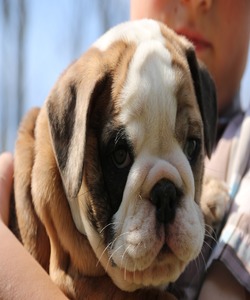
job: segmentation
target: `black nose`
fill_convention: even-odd
[[[179,201],[180,195],[180,193],[174,184],[170,181],[165,179],[162,179],[158,182],[157,182],[151,191],[150,195],[151,201],[156,207],[156,214],[157,220],[161,223],[167,224],[174,220],[176,212],[176,209]]]

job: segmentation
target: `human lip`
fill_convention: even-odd
[[[194,46],[196,51],[199,52],[200,52],[212,47],[211,43],[204,38],[200,33],[193,31],[185,29],[180,29],[176,31],[179,34],[185,36],[188,40],[192,42]]]

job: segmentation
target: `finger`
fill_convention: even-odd
[[[0,154],[0,217],[7,226],[9,219],[9,212],[10,198],[12,189],[13,181],[13,157],[11,153],[7,153]]]

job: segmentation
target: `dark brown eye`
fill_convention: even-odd
[[[131,161],[131,158],[128,150],[125,146],[121,146],[114,150],[112,157],[113,161],[117,168],[124,168],[130,165]]]
[[[200,149],[200,142],[199,140],[194,138],[189,138],[191,139],[188,139],[184,148],[184,152],[186,156],[190,163],[192,163],[197,159]]]

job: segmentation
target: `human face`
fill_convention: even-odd
[[[150,0],[142,1],[140,0],[131,0],[131,19],[146,18],[152,18],[163,22],[180,34],[184,35],[194,43],[197,55],[207,66],[215,81],[217,89],[219,114],[223,113],[231,103],[233,98],[239,87],[241,78],[246,64],[250,33],[250,0]]]

